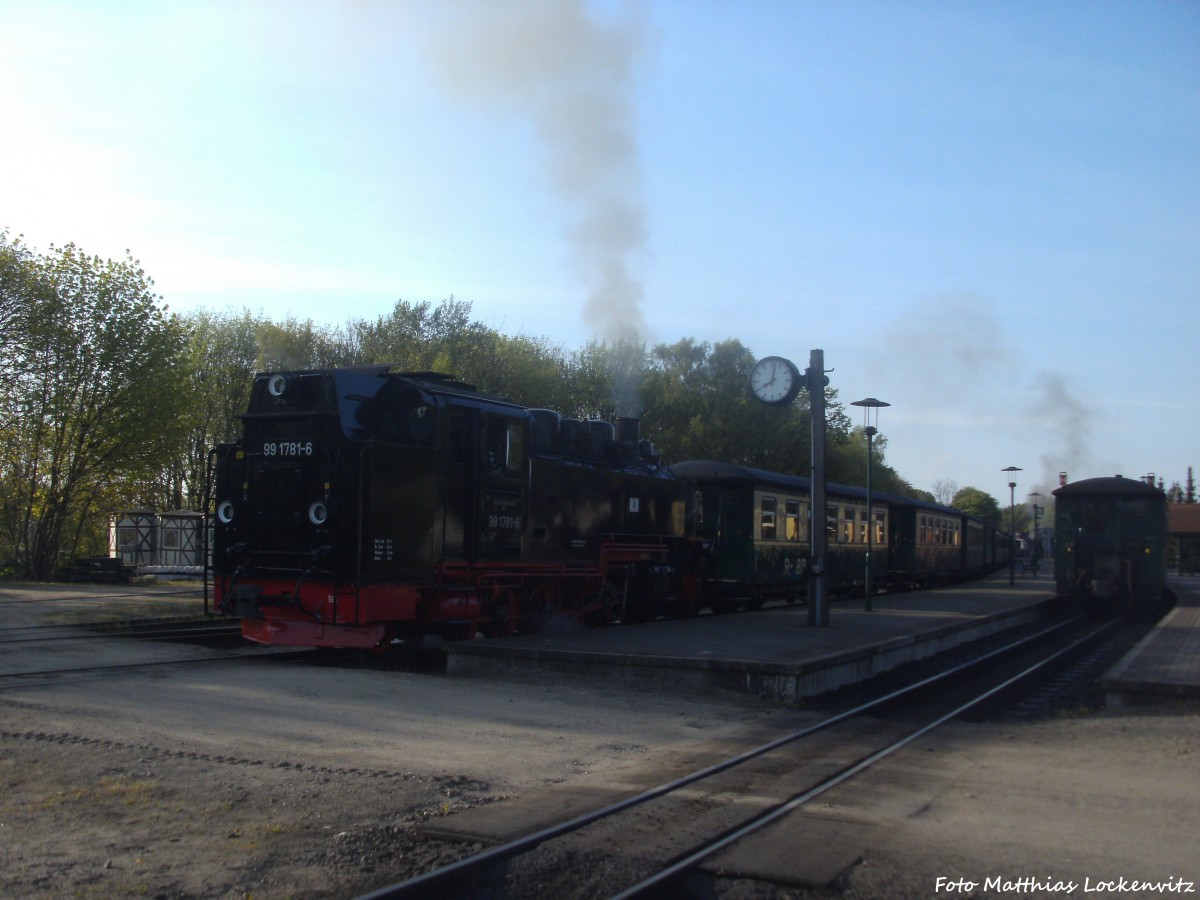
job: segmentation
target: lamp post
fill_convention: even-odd
[[[878,410],[891,405],[872,397],[850,403],[864,409],[864,429],[867,441],[867,478],[866,482],[867,500],[867,545],[865,579],[865,611],[873,611],[873,587],[872,564],[874,521],[871,478],[872,470],[872,443],[874,435],[877,434]],[[875,410],[875,425],[870,424],[871,409]]]
[[[1016,477],[1015,473],[1024,470],[1018,467],[1010,466],[1000,471],[1009,473],[1010,480],[1008,484],[1010,491],[1010,535],[1009,539],[1010,549],[1010,586],[1015,585],[1015,557],[1013,553],[1013,540],[1015,536],[1015,497]]]

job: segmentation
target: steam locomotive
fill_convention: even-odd
[[[240,617],[245,638],[265,644],[365,648],[431,635],[454,639],[694,614],[702,608],[755,604],[773,595],[797,600],[808,578],[808,479],[702,462],[666,467],[649,441],[640,438],[638,420],[584,421],[518,405],[436,372],[393,373],[387,365],[261,374],[255,379],[239,442],[214,447],[209,460],[210,495],[215,503],[210,570],[205,580],[221,614]],[[990,553],[974,552],[977,523],[955,510],[900,498],[878,498],[875,523],[868,523],[861,489],[831,486],[826,526],[833,533],[834,589],[854,590],[863,575],[870,526],[879,585],[891,578],[916,583],[960,577],[997,560],[993,534]]]

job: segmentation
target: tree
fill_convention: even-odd
[[[959,486],[957,482],[950,478],[943,478],[935,481],[932,485],[932,494],[936,502],[945,506],[953,506],[953,501],[959,490]]]
[[[710,458],[795,474],[805,473],[811,460],[806,393],[786,408],[768,407],[754,400],[746,389],[747,375],[754,362],[753,354],[736,339],[712,344],[685,339],[673,345],[656,345],[642,383],[643,432],[676,460]]]
[[[1008,521],[1002,521],[1002,512],[996,499],[982,490],[969,486],[958,489],[949,505],[963,512],[981,519],[986,523],[998,527],[1007,527]]]
[[[6,386],[0,405],[0,506],[3,510],[3,550],[26,576],[39,579],[51,578],[62,556],[72,553],[90,535],[103,534],[109,505],[133,493],[160,468],[180,439],[189,384],[180,365],[184,331],[158,304],[151,280],[130,256],[120,263],[88,256],[71,243],[42,257],[0,235],[1,294],[8,326],[0,356]]]
[[[258,351],[255,367],[258,371],[295,370],[326,368],[349,365],[360,361],[355,348],[347,337],[334,328],[307,320],[298,320],[290,316],[281,323],[261,321],[256,324],[255,335]]]
[[[182,319],[188,340],[183,352],[183,366],[193,379],[187,416],[187,433],[175,456],[165,467],[163,491],[147,505],[157,508],[202,510],[204,503],[203,495],[209,451],[217,444],[236,440],[240,427],[237,416],[246,411],[254,376],[261,353],[258,338],[266,324],[245,311],[221,315],[200,311]]]

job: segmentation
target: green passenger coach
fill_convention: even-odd
[[[709,605],[718,608],[761,604],[772,597],[794,602],[807,596],[811,559],[811,479],[717,461],[701,460],[680,463],[670,467],[674,476],[695,482],[699,496],[696,532],[709,545],[711,570],[707,586]],[[824,518],[827,542],[826,558],[831,590],[844,594],[863,590],[868,542],[868,521],[865,489],[829,484]],[[880,501],[873,506],[872,567],[881,584],[887,572],[887,505]]]

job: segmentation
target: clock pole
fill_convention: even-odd
[[[810,538],[812,561],[807,614],[808,625],[824,627],[829,625],[828,586],[826,567],[827,545],[826,522],[826,477],[825,462],[826,410],[825,385],[829,382],[824,373],[824,357],[822,349],[812,349],[810,353],[809,367],[805,374],[810,398],[811,424],[811,483]]]
[[[825,374],[823,349],[810,350],[809,368],[802,374],[794,363],[782,357],[768,356],[758,361],[750,371],[749,390],[759,401],[770,406],[786,407],[792,403],[801,389],[809,390],[812,428],[811,488],[810,493],[810,546],[811,564],[809,568],[807,613],[809,625],[829,626],[828,602],[826,512],[826,480],[825,469],[826,407],[825,388],[829,382]]]

